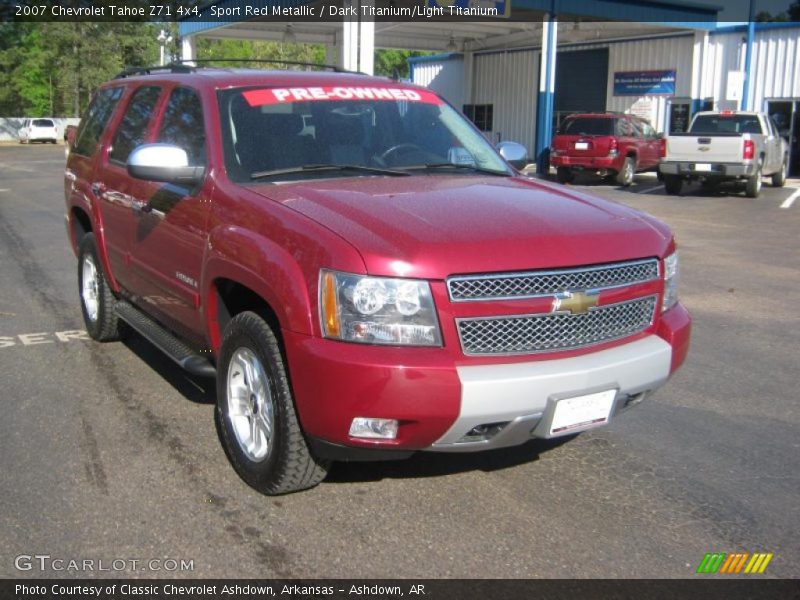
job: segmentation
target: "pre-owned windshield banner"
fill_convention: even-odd
[[[251,107],[275,104],[281,104],[304,101],[331,101],[356,100],[401,101],[434,104],[441,104],[442,100],[434,93],[421,89],[413,89],[401,87],[345,86],[318,86],[312,87],[270,88],[243,91],[243,96]]]

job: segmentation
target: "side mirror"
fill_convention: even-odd
[[[182,184],[195,184],[202,180],[205,170],[204,166],[189,166],[188,155],[184,149],[170,144],[155,143],[157,144],[146,144],[136,147],[128,157],[127,166],[128,173],[135,178],[144,180]]]
[[[518,169],[524,168],[527,163],[527,149],[521,144],[511,141],[504,141],[499,143],[498,143],[496,147],[500,154],[509,164]]]

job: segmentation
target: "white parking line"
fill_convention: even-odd
[[[800,195],[800,188],[798,188],[781,204],[780,208],[787,209],[791,207],[794,202]]]
[[[644,191],[638,192],[640,194],[648,194],[656,192],[664,189],[664,185],[659,185],[655,187],[648,189]]]

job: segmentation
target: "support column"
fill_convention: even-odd
[[[191,61],[188,63],[194,66],[193,62],[196,58],[196,41],[194,36],[186,36],[181,39],[181,57],[183,61]]]
[[[374,5],[374,0],[344,0],[343,4],[345,8],[352,7],[359,16],[346,18],[343,22],[342,33],[340,37],[341,41],[337,46],[337,66],[345,70],[361,72],[371,75],[374,73],[374,51],[375,27],[374,20],[368,20],[362,17],[361,6]]]
[[[698,110],[703,98],[704,87],[703,83],[704,71],[704,63],[707,56],[708,40],[709,36],[707,31],[696,31],[694,35],[694,39],[692,61],[690,94],[692,104],[691,111],[692,116]]]
[[[358,3],[359,19],[359,31],[358,29],[359,41],[358,68],[356,70],[370,75],[374,75],[375,30],[375,23],[373,17],[365,17],[361,9],[365,6],[369,6],[374,7],[374,0],[362,0]]]
[[[542,41],[537,109],[536,151],[537,173],[546,175],[549,168],[549,149],[552,139],[554,107],[554,90],[555,80],[557,35],[558,23],[555,13],[549,13],[543,22]]]
[[[749,20],[748,25],[746,47],[744,71],[744,78],[741,105],[741,110],[751,110],[751,104],[749,95],[752,72],[751,71],[752,51],[755,40],[755,4],[754,0],[750,0],[749,7]]]

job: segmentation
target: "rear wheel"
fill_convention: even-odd
[[[574,179],[574,175],[570,168],[562,167],[558,167],[556,173],[556,178],[558,182],[562,184],[570,182]]]
[[[679,195],[681,191],[683,183],[683,179],[679,176],[673,175],[664,175],[664,181],[665,189],[668,195]]]
[[[616,180],[618,184],[624,187],[630,186],[633,183],[635,171],[635,159],[632,157],[626,157],[626,158],[621,169],[616,176]]]
[[[780,170],[776,173],[771,176],[771,182],[773,187],[783,187],[786,181],[788,170],[788,158],[784,156],[784,160]]]
[[[754,175],[746,180],[745,191],[747,197],[756,198],[760,195],[762,184],[762,169],[761,164],[759,164]]]
[[[78,281],[82,313],[86,329],[92,339],[103,342],[119,340],[120,335],[120,326],[114,307],[116,300],[108,284],[98,257],[95,236],[91,233],[87,233],[80,242],[78,269]]]
[[[226,328],[219,357],[217,381],[217,417],[222,439],[229,458],[236,471],[248,485],[267,495],[285,494],[313,487],[325,478],[330,463],[317,459],[312,455],[298,421],[291,390],[279,343],[274,332],[262,318],[253,312],[244,312],[235,316]]]

